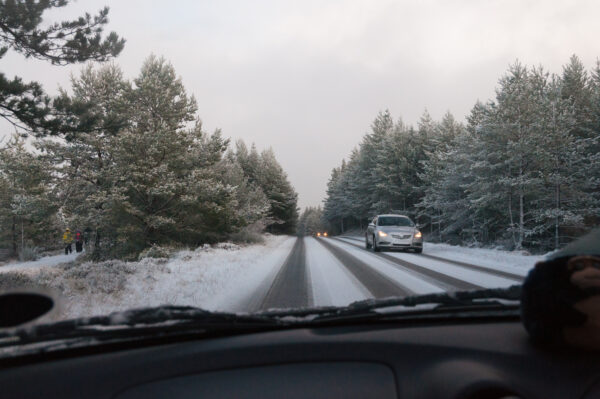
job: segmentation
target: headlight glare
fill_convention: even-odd
[[[379,238],[380,237],[386,237],[388,234],[382,231],[378,231]]]
[[[422,234],[421,232],[417,230],[415,234],[414,235],[415,238],[422,238]]]

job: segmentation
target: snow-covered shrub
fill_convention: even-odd
[[[198,253],[201,252],[205,252],[210,251],[211,247],[209,244],[203,244],[203,245],[198,247],[194,252]]]
[[[218,249],[229,250],[239,250],[240,248],[240,246],[234,243],[228,242],[224,242],[216,244],[213,246]]]
[[[236,243],[250,244],[259,243],[264,243],[264,238],[263,234],[265,227],[264,223],[261,221],[250,224],[236,232],[230,234],[230,240]]]
[[[263,234],[243,229],[241,231],[231,234],[230,237],[231,240],[236,243],[242,243],[246,244],[263,243],[264,239]]]
[[[76,292],[98,292],[106,294],[119,294],[124,290],[128,276],[134,274],[136,268],[134,264],[124,262],[117,260],[112,260],[96,263],[88,262],[78,265],[66,265],[62,267],[63,272],[60,276],[46,283],[62,292],[71,295]]]
[[[0,292],[19,288],[32,288],[35,284],[34,279],[28,275],[24,273],[17,271],[6,272],[0,273]]]
[[[156,245],[154,245],[142,251],[139,255],[138,259],[141,260],[145,258],[169,258],[173,254],[174,250],[173,248]]]

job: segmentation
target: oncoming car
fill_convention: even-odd
[[[367,249],[373,248],[376,253],[382,249],[409,249],[413,250],[417,253],[422,253],[423,247],[423,241],[422,234],[417,228],[414,222],[407,216],[395,214],[376,215],[369,224],[365,236],[365,244]]]

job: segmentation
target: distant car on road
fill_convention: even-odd
[[[385,249],[412,249],[417,253],[421,253],[423,249],[423,239],[422,234],[418,229],[414,222],[407,216],[395,214],[376,215],[369,224],[365,236],[365,244],[367,249],[373,248],[375,252]]]

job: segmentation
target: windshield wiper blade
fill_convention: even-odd
[[[261,329],[284,326],[285,323],[277,319],[259,315],[238,315],[230,313],[213,312],[194,307],[180,306],[162,306],[151,308],[144,308],[112,313],[105,316],[98,316],[61,321],[55,323],[34,325],[26,328],[13,329],[0,332],[0,347],[20,345],[56,340],[91,338],[98,340],[145,336],[149,334],[164,333],[188,333],[192,331],[204,332],[231,331]]]
[[[509,287],[477,290],[439,293],[402,297],[394,297],[375,299],[369,299],[355,302],[345,307],[330,307],[310,309],[303,309],[284,311],[271,311],[260,313],[266,316],[287,320],[293,317],[315,324],[322,322],[337,321],[345,319],[366,319],[381,318],[405,314],[415,314],[410,308],[416,308],[420,305],[432,305],[423,309],[423,313],[429,313],[451,311],[472,311],[486,309],[490,310],[503,309],[518,309],[521,295],[521,285],[514,285]]]
[[[522,286],[515,285],[507,288],[429,294],[416,296],[371,299],[355,302],[345,307],[329,307],[271,310],[250,314],[238,314],[206,311],[200,308],[183,306],[166,306],[128,310],[107,315],[61,321],[55,323],[34,325],[26,328],[13,329],[0,332],[0,348],[54,341],[76,340],[80,342],[87,339],[96,341],[145,338],[160,335],[226,333],[263,331],[289,327],[307,327],[336,321],[377,319],[410,313],[407,309],[416,308],[420,305],[434,305],[422,311],[431,314],[441,310],[453,309],[462,311],[488,309],[513,309],[518,306]]]
[[[393,306],[401,306],[412,307],[425,304],[437,304],[443,306],[460,306],[471,305],[483,300],[497,300],[520,301],[521,293],[521,285],[515,285],[505,288],[497,288],[476,290],[435,293],[415,296],[384,298],[380,299],[372,299],[356,302],[347,307],[355,310],[379,308]]]

